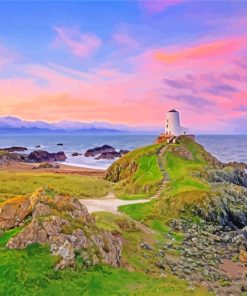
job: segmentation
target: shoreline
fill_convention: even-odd
[[[3,164],[0,165],[0,172],[3,171],[9,171],[15,173],[28,173],[32,172],[33,174],[46,173],[67,174],[83,175],[86,176],[104,177],[107,171],[103,169],[99,169],[83,167],[71,165],[65,163],[61,163],[57,162],[51,163],[54,165],[58,164],[61,167],[57,168],[38,168],[41,163],[30,163],[11,161],[11,162]]]

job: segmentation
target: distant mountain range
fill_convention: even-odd
[[[102,122],[98,122],[86,123],[74,121],[68,121],[66,120],[53,123],[49,123],[44,121],[26,121],[16,117],[10,116],[0,117],[0,133],[88,133],[86,134],[95,133],[105,133],[109,134],[124,133],[132,133],[136,134],[138,133],[151,134],[155,134],[160,132],[160,130],[156,128],[152,128],[142,127],[138,128],[125,125],[114,124]]]

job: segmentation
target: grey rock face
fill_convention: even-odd
[[[96,226],[94,218],[89,214],[86,208],[76,199],[66,196],[55,196],[52,199],[40,193],[28,214],[32,214],[32,220],[25,226],[21,232],[9,240],[7,244],[7,248],[14,249],[24,249],[30,244],[37,243],[49,245],[51,254],[60,257],[61,259],[56,268],[63,268],[74,265],[76,254],[80,254],[93,264],[101,262],[117,267],[121,266],[122,243],[122,239],[120,235],[112,232],[99,229]],[[25,221],[25,216],[23,216],[21,221]],[[27,205],[30,207],[30,203]]]

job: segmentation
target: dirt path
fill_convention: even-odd
[[[150,200],[158,198],[169,181],[169,177],[163,165],[162,160],[162,156],[167,148],[167,146],[164,146],[158,153],[158,162],[160,169],[164,176],[163,180],[158,190],[155,195],[147,199],[131,200],[122,200],[117,198],[113,192],[110,192],[107,196],[97,199],[83,199],[79,201],[86,206],[89,212],[90,213],[100,211],[106,211],[114,213],[119,213],[118,208],[119,206],[126,205],[145,203],[150,201]]]

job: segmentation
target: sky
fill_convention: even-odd
[[[12,115],[27,120],[44,120],[50,122],[62,120],[73,120],[86,122],[99,121],[137,126],[164,126],[164,118],[167,111],[174,108],[180,111],[182,123],[192,131],[204,133],[247,133],[247,1],[229,0],[213,1],[162,0],[102,1],[9,1],[5,0],[0,2],[0,116]]]

